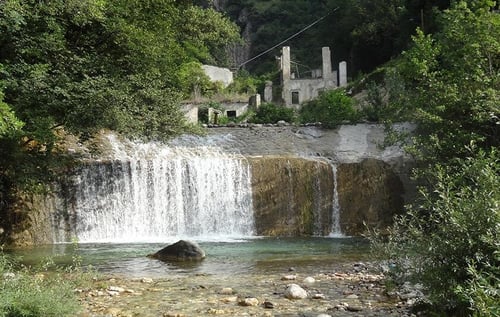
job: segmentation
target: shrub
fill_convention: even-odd
[[[479,316],[498,316],[500,309],[500,293],[499,289],[500,275],[500,180],[500,157],[498,151],[493,150],[488,155],[482,152],[470,158],[457,160],[448,166],[437,165],[431,170],[433,174],[429,188],[421,190],[421,205],[408,208],[408,214],[397,219],[388,237],[388,243],[381,243],[381,237],[373,239],[375,248],[393,261],[396,269],[392,271],[392,278],[399,283],[409,279],[421,283],[425,286],[433,310],[454,315],[464,315],[470,313]]]
[[[15,263],[4,254],[0,252],[0,317],[24,317],[73,316],[79,311],[79,305],[72,282],[60,274],[54,273],[53,275],[43,274],[35,274],[26,268],[15,269]]]
[[[356,121],[359,117],[358,113],[354,107],[355,103],[353,99],[346,95],[345,91],[337,89],[322,93],[319,97],[304,104],[299,113],[300,115],[300,120],[302,123],[321,122],[325,128],[333,128],[346,121],[351,122]]]
[[[265,82],[261,79],[253,77],[245,70],[241,70],[234,79],[233,83],[232,83],[225,89],[229,92],[239,94],[255,94],[263,84]]]
[[[253,123],[261,123],[259,124],[268,123],[276,123],[282,120],[288,122],[295,122],[295,113],[293,109],[287,108],[282,106],[278,106],[270,103],[266,103],[261,105],[257,110],[254,116],[249,121]]]

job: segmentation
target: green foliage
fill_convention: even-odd
[[[181,14],[181,19],[178,20],[177,28],[178,32],[178,41],[184,45],[187,52],[198,60],[207,63],[227,66],[229,61],[225,49],[228,44],[238,42],[239,38],[238,30],[237,26],[229,21],[223,14],[212,9],[203,9],[197,6],[188,6]]]
[[[0,294],[0,316],[5,317],[19,317],[74,316],[79,310],[79,303],[74,291],[75,285],[61,274],[50,275],[40,274],[36,274],[26,268],[15,269],[15,264],[4,254],[0,252]]]
[[[325,128],[333,128],[346,121],[353,122],[359,118],[359,115],[354,107],[355,102],[351,97],[347,96],[344,90],[337,89],[329,91],[323,93],[317,98],[304,104],[299,112],[300,116],[300,121],[304,123],[321,122]]]
[[[458,159],[448,166],[437,164],[426,174],[431,187],[421,188],[421,201],[408,209],[407,215],[399,217],[389,236],[389,242],[378,245],[383,253],[396,263],[397,270],[392,270],[393,278],[400,281],[411,280],[422,283],[428,292],[429,300],[437,310],[448,310],[449,313],[458,314],[469,309],[479,316],[493,316],[499,311],[500,295],[499,285],[500,273],[500,177],[500,157],[497,149],[487,153],[480,151],[465,159]]]
[[[106,1],[102,0],[36,1],[0,0],[0,80],[2,87],[0,138],[0,176],[2,209],[7,197],[13,196],[18,189],[42,184],[52,177],[49,168],[62,167],[64,160],[57,158],[55,130],[60,127],[76,135],[86,136],[104,128],[112,129],[135,138],[148,139],[163,139],[178,135],[189,128],[178,106],[182,94],[192,90],[193,82],[187,79],[192,74],[183,66],[213,61],[223,62],[225,45],[237,39],[237,27],[221,14],[212,10],[167,0],[142,1],[134,0]]]
[[[356,0],[339,0],[319,1],[297,0],[244,0],[242,1],[225,1],[225,9],[230,17],[240,25],[246,40],[250,41],[250,57],[254,57],[272,47],[281,40],[286,39],[322,17],[324,18],[305,32],[290,40],[285,44],[292,47],[292,60],[313,69],[321,65],[321,47],[329,45],[333,50],[334,65],[343,60],[348,61],[348,70],[351,75],[368,72],[397,55],[408,45],[416,27],[425,24],[425,32],[435,30],[434,8],[443,9],[450,5],[448,0],[374,0],[370,1]],[[278,67],[274,57],[280,54],[279,47],[269,53],[245,65],[254,73],[262,74]]]
[[[263,81],[257,78],[252,76],[246,71],[239,71],[233,82],[226,88],[229,92],[241,94],[253,94],[257,93],[258,89],[263,85]]]
[[[139,135],[144,131],[145,125],[137,121],[154,117],[152,129],[159,128],[154,132],[148,130],[144,137],[168,137],[180,132],[185,124],[178,113],[178,108],[169,106],[179,100],[178,90],[186,94],[193,89],[193,78],[204,76],[199,68],[199,62],[225,58],[220,48],[237,39],[236,27],[220,14],[210,9],[178,4],[168,0],[106,2],[99,0],[40,3],[10,0],[0,3],[0,14],[7,17],[0,22],[0,43],[2,47],[0,58],[5,67],[0,75],[4,81],[5,100],[25,124],[24,129],[27,137],[50,147],[54,141],[52,129],[60,125],[75,133],[92,132],[102,128],[114,128],[119,125],[121,131]]]
[[[499,316],[500,246],[500,178],[499,137],[500,119],[499,97],[500,31],[500,16],[494,10],[494,1],[452,1],[452,6],[437,16],[436,34],[426,34],[419,30],[413,39],[414,43],[396,64],[392,85],[387,85],[389,98],[387,105],[393,110],[388,119],[412,121],[417,124],[416,134],[407,150],[421,163],[417,175],[424,186],[416,203],[408,208],[407,215],[397,218],[387,237],[388,243],[375,242],[375,246],[397,264],[392,277],[401,282],[410,279],[425,285],[431,309],[441,314],[458,315]]]
[[[0,137],[7,137],[12,136],[15,132],[20,130],[22,128],[23,124],[15,115],[11,109],[7,104],[3,102],[3,94],[0,90]]]
[[[202,96],[206,96],[210,95],[210,90],[214,90],[214,84],[210,80],[210,79],[205,73],[202,68],[202,63],[192,61],[181,65],[179,72],[178,79],[180,84],[183,89],[183,97],[187,99],[188,98],[193,98],[196,100]]]
[[[373,83],[368,86],[367,93],[367,97],[365,101],[366,105],[363,107],[362,112],[364,116],[366,116],[367,120],[373,122],[378,122],[385,118],[384,112],[386,105],[385,100],[386,96],[385,92],[382,87]]]
[[[260,106],[255,113],[253,117],[249,119],[249,122],[262,124],[267,123],[276,123],[282,120],[286,122],[290,123],[295,121],[295,112],[293,109],[275,105],[270,103],[265,103]]]
[[[210,108],[221,111],[223,110],[221,104],[217,102],[213,101],[210,101],[199,106],[198,109],[198,122],[206,124],[211,123],[211,120],[213,120],[213,118],[209,118],[209,108]]]
[[[433,35],[426,35],[420,30],[414,38],[414,46],[404,53],[402,62],[398,68],[398,74],[405,87],[405,95],[400,101],[400,106],[407,114],[406,118],[418,123],[418,137],[415,141],[413,154],[421,159],[438,161],[464,155],[466,146],[472,141],[481,147],[499,146],[500,112],[499,91],[500,83],[498,74],[500,63],[500,16],[487,5],[479,6],[479,2],[475,2],[470,6],[464,1],[456,1],[451,9],[444,11],[440,17],[440,31]]]

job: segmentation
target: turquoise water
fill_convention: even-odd
[[[146,257],[166,246],[169,243],[93,244],[62,244],[42,246],[37,246],[30,249],[17,250],[8,252],[20,258],[22,263],[35,266],[45,261],[49,258],[59,265],[70,265],[75,257],[86,267],[90,265],[102,273],[130,277],[166,277],[173,275],[189,273],[219,275],[250,274],[263,274],[279,272],[293,268],[298,271],[313,271],[318,273],[322,271],[328,271],[346,262],[359,261],[366,261],[369,257],[369,246],[366,240],[359,238],[253,238],[225,242],[203,241],[196,241],[206,253],[206,259],[198,263],[176,264],[170,264]]]

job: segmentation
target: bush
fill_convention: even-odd
[[[410,207],[407,215],[397,219],[388,237],[388,243],[381,243],[381,237],[373,239],[375,248],[393,261],[396,269],[392,271],[392,278],[399,283],[408,280],[421,283],[425,286],[433,310],[454,315],[465,315],[469,313],[479,316],[499,316],[500,310],[500,189],[500,157],[498,151],[493,150],[488,154],[480,152],[470,158],[457,160],[448,166],[437,165],[431,170],[433,174],[429,188],[421,190],[421,204],[417,207]]]
[[[295,113],[293,109],[282,106],[277,106],[271,103],[267,103],[261,105],[257,110],[254,117],[248,120],[253,123],[258,123],[262,124],[267,123],[276,123],[282,120],[290,123],[295,121]]]
[[[0,253],[0,317],[22,317],[75,316],[79,309],[79,304],[76,296],[74,292],[74,285],[66,278],[60,274],[54,273],[53,277],[42,274],[35,274],[26,268],[14,269],[15,265],[6,255]]]
[[[354,107],[355,103],[353,99],[346,95],[345,91],[337,89],[322,93],[319,97],[304,104],[299,113],[301,122],[304,123],[321,122],[325,128],[333,128],[341,124],[346,121],[351,122],[358,121],[359,115]]]
[[[226,89],[229,93],[244,94],[256,94],[260,87],[264,85],[264,81],[261,79],[253,77],[245,70],[241,70],[234,79],[234,80]]]

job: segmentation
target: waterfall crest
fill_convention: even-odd
[[[180,237],[207,239],[216,238],[233,238],[251,236],[254,232],[254,224],[252,208],[251,178],[249,166],[242,156],[224,153],[215,147],[201,146],[192,147],[168,146],[151,143],[144,144],[119,142],[112,134],[109,138],[113,148],[113,160],[107,163],[83,165],[75,174],[72,180],[74,191],[68,204],[73,219],[70,231],[79,242],[129,242],[164,241]]]

